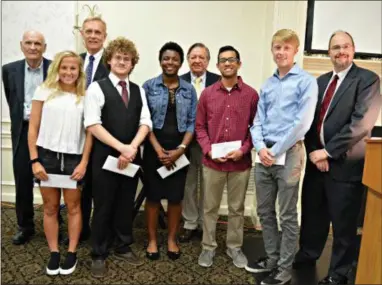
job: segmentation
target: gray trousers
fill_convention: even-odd
[[[203,221],[203,208],[204,190],[202,158],[203,156],[202,151],[199,145],[195,140],[190,145],[189,149],[190,153],[190,163],[186,179],[182,211],[182,215],[184,220],[184,229],[195,230],[198,226],[202,229]],[[200,188],[198,192],[198,182],[200,178],[200,182],[199,184]]]
[[[299,142],[287,151],[285,165],[274,165],[270,167],[265,167],[260,163],[256,163],[255,170],[255,179],[257,203],[257,211],[262,227],[265,250],[272,263],[276,264],[284,270],[291,270],[297,247],[297,243],[299,230],[297,212],[297,206],[300,178],[305,156],[303,143]],[[275,205],[278,196],[279,206],[279,217],[282,234],[280,239],[278,228]]]

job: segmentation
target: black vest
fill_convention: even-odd
[[[141,116],[142,102],[139,86],[129,81],[128,107],[126,108],[121,96],[108,77],[98,81],[98,83],[104,95],[105,101],[101,114],[102,125],[111,135],[124,144],[130,144],[134,138],[139,128],[140,116]],[[94,163],[103,165],[108,155],[111,155],[118,158],[120,153],[114,149],[106,145],[94,137],[93,150],[93,161]],[[139,152],[136,158],[140,157]]]

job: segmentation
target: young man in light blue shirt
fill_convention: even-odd
[[[263,230],[263,237],[267,256],[247,265],[246,269],[251,272],[270,272],[269,276],[263,280],[261,284],[285,284],[291,280],[291,274],[292,264],[296,250],[298,234],[297,204],[300,176],[304,161],[304,152],[303,139],[310,127],[314,116],[318,93],[318,87],[315,78],[304,71],[294,61],[294,57],[298,51],[299,41],[297,34],[293,31],[288,29],[281,29],[274,34],[271,48],[274,60],[277,65],[277,70],[264,84],[261,89],[257,113],[251,131],[252,140],[259,159],[255,169],[255,178],[257,202],[257,210]],[[275,207],[276,197],[278,197],[279,204],[280,225],[282,230],[281,241],[279,235]],[[285,154],[285,163],[281,162]]]

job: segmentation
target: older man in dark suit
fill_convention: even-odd
[[[190,164],[186,180],[185,190],[183,204],[183,211],[184,227],[179,236],[179,242],[188,242],[192,237],[197,236],[202,237],[201,230],[203,222],[203,195],[204,191],[202,169],[202,157],[203,157],[201,149],[195,138],[190,145]],[[181,78],[192,84],[197,92],[198,100],[203,89],[213,84],[220,79],[220,76],[207,70],[210,58],[210,53],[207,47],[202,43],[194,43],[189,49],[187,55],[187,60],[191,71],[181,76]],[[198,196],[198,177],[200,177],[200,191]]]
[[[100,80],[108,76],[109,71],[103,61],[103,46],[107,35],[106,24],[101,17],[91,17],[84,20],[82,27],[81,32],[87,52],[80,54],[84,61],[85,72],[87,79],[86,88],[90,85],[91,82]],[[79,242],[87,240],[90,236],[90,220],[92,205],[92,180],[91,161],[89,161],[86,174],[84,187],[81,195],[82,225],[83,226]]]
[[[300,249],[295,258],[294,269],[309,266],[314,266],[321,254],[325,245],[331,221],[333,229],[333,244],[332,253],[328,276],[319,282],[319,284],[347,284],[347,275],[355,258],[356,250],[355,244],[356,240],[357,218],[360,210],[364,187],[361,182],[363,172],[365,148],[365,138],[369,136],[378,116],[381,104],[380,87],[380,79],[375,73],[359,67],[353,63],[355,49],[353,39],[349,33],[342,31],[336,31],[329,40],[329,54],[334,70],[321,76],[317,79],[319,88],[319,97],[313,123],[306,137],[305,145],[309,158],[307,162],[302,193],[302,218],[300,242]]]
[[[18,245],[23,244],[28,241],[35,232],[34,226],[33,189],[34,184],[32,170],[29,163],[30,159],[28,145],[28,135],[29,119],[32,99],[35,90],[46,78],[48,66],[52,62],[43,57],[46,47],[44,36],[39,31],[27,31],[23,35],[20,45],[25,58],[21,60],[9,63],[2,67],[2,76],[6,100],[9,106],[9,110],[11,121],[11,133],[13,156],[13,168],[15,181],[16,195],[16,209],[18,229],[17,233],[13,236],[13,244]]]

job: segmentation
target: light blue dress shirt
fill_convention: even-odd
[[[27,62],[25,62],[25,74],[24,89],[25,91],[23,116],[24,120],[29,120],[31,108],[32,101],[36,88],[43,83],[43,62],[42,60],[40,66],[34,69],[33,69],[29,66]]]
[[[254,146],[257,152],[266,147],[267,141],[276,143],[270,148],[270,152],[276,157],[282,154],[292,147],[298,140],[303,140],[313,121],[318,95],[318,87],[316,79],[295,64],[291,70],[282,78],[280,78],[277,71],[265,82],[260,91],[257,113],[253,125],[250,130]]]

